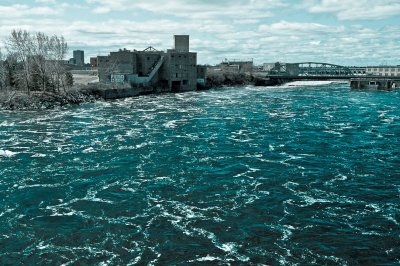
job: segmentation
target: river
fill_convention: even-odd
[[[175,94],[150,95],[114,101],[90,103],[45,111],[20,112],[0,111],[0,264],[107,265],[199,265],[217,264],[276,265],[316,264],[343,265],[400,264],[400,91],[352,91],[347,84],[322,84],[273,87],[241,87]]]

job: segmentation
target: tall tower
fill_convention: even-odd
[[[83,66],[84,64],[84,51],[80,50],[74,50],[73,53],[73,57],[75,60],[77,66]]]
[[[189,35],[174,35],[174,42],[175,46],[174,49],[179,52],[189,52]]]

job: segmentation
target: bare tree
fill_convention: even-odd
[[[51,54],[52,60],[50,60],[51,64],[50,65],[52,74],[52,78],[54,82],[56,88],[59,93],[60,90],[61,85],[65,93],[66,91],[66,74],[67,70],[65,65],[63,61],[68,51],[68,47],[66,42],[63,36],[59,37],[54,35],[50,40]]]
[[[0,48],[0,90],[1,90],[5,89],[6,85],[6,71],[5,66],[4,57]]]
[[[31,35],[29,32],[20,30],[13,30],[6,44],[7,49],[9,53],[15,55],[18,63],[21,66],[14,75],[20,85],[30,93],[31,88],[36,90],[40,89],[43,93],[50,88],[52,88],[60,93],[60,85],[65,89],[65,78],[66,69],[63,62],[64,59],[68,50],[64,37],[59,37],[55,35],[50,37],[40,32]],[[23,79],[23,83],[19,82]]]

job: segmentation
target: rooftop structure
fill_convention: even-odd
[[[169,49],[167,52],[155,50],[152,46],[142,51],[132,51],[124,49],[116,52],[112,52],[107,56],[98,56],[99,81],[103,83],[128,83],[134,86],[152,86],[161,91],[171,91],[175,92],[195,90],[197,86],[197,53],[189,51],[189,35],[174,35],[175,42],[174,49]]]

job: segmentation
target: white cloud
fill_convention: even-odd
[[[151,45],[160,50],[172,48],[172,34],[189,34],[191,50],[198,52],[198,62],[203,63],[216,63],[226,58],[246,59],[253,58],[258,63],[280,61],[294,62],[305,61],[322,61],[339,64],[367,64],[371,62],[378,64],[385,60],[399,65],[400,51],[399,47],[400,39],[400,26],[396,25],[382,27],[382,22],[370,22],[358,21],[358,25],[332,19],[327,23],[323,20],[316,21],[314,13],[327,12],[340,13],[342,9],[341,1],[335,2],[310,0],[306,2],[308,12],[291,6],[285,6],[283,0],[271,1],[252,0],[222,1],[208,0],[171,0],[167,4],[160,0],[138,0],[134,1],[122,0],[107,1],[103,0],[89,0],[77,4],[58,1],[57,5],[42,8],[25,5],[11,4],[7,6],[0,5],[0,11],[4,14],[14,14],[13,17],[0,16],[0,42],[6,38],[12,29],[19,28],[31,31],[40,31],[50,34],[62,34],[68,42],[71,49],[84,49],[86,56],[104,55],[121,48],[141,50]],[[46,16],[49,12],[66,16]],[[299,12],[299,16],[291,17],[292,12]],[[276,13],[276,17],[269,17],[271,12]],[[357,4],[347,3],[353,7]]]
[[[56,0],[35,0],[36,3],[45,4],[56,4]]]
[[[16,5],[8,6],[0,6],[0,13],[3,18],[23,17],[26,16],[53,16],[59,14],[59,11],[55,9],[46,6],[36,7],[29,7],[28,5],[14,4]]]
[[[259,31],[272,33],[280,35],[281,34],[293,34],[308,33],[313,32],[318,34],[323,33],[336,33],[345,31],[343,26],[330,26],[317,23],[303,23],[295,22],[279,21],[281,22],[271,24],[269,25],[263,24],[259,26]]]
[[[387,18],[391,16],[400,15],[400,4],[399,0],[360,0],[354,1],[332,0],[304,0],[303,5],[309,12],[314,13],[332,13],[340,20],[356,20],[379,19],[383,19]]]
[[[219,18],[227,17],[239,19],[239,18],[254,19],[274,16],[270,10],[277,7],[287,6],[282,0],[238,0],[234,1],[226,0],[213,1],[209,0],[200,1],[186,0],[169,0],[167,4],[161,0],[152,0],[154,1],[140,0],[133,1],[127,0],[86,0],[87,3],[96,5],[92,11],[96,13],[106,13],[112,11],[118,11],[130,9],[135,10],[141,9],[144,10],[178,17],[202,19],[212,18],[221,17]]]

